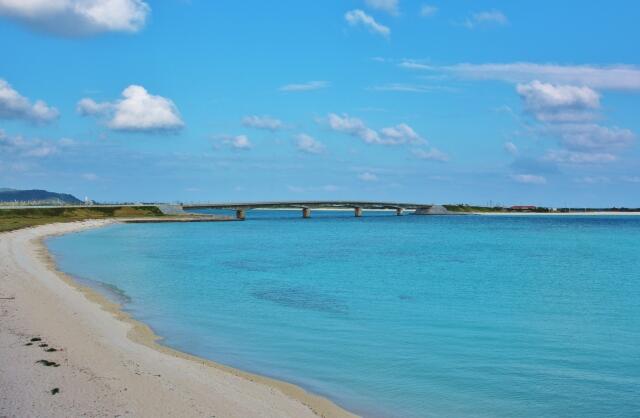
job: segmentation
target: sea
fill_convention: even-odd
[[[367,212],[359,219],[350,212],[314,211],[310,219],[302,219],[300,211],[249,211],[245,222],[121,224],[50,238],[46,242],[60,269],[116,301],[136,319],[149,325],[167,346],[243,370],[294,383],[365,417],[640,417],[640,216],[395,216],[395,212]]]

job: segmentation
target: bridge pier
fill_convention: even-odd
[[[398,216],[402,216],[403,214],[403,208],[396,208],[396,215]]]
[[[355,217],[361,217],[362,215],[362,207],[355,207],[354,209],[354,213]]]
[[[237,209],[236,212],[236,219],[241,220],[245,220],[245,210],[243,209]]]
[[[304,207],[306,208],[302,208],[302,214],[303,218],[310,218],[311,214],[311,210],[312,209]]]

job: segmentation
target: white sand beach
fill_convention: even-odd
[[[88,289],[80,287],[69,278],[56,270],[42,242],[44,237],[106,225],[112,221],[97,220],[48,225],[0,234],[0,416],[15,417],[38,416],[57,417],[80,416],[93,417],[116,416],[155,417],[344,417],[353,416],[326,399],[308,393],[296,386],[243,372],[171,350],[156,343],[157,338],[148,327],[131,319],[103,297]]]

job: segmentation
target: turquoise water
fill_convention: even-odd
[[[351,213],[313,213],[313,219],[302,220],[298,212],[249,212],[247,222],[217,223],[116,225],[47,240],[62,270],[91,283],[121,301],[134,317],[150,325],[167,345],[232,366],[296,383],[353,411],[375,417],[640,417],[640,217],[460,217],[396,216],[385,213],[369,214],[356,220]]]

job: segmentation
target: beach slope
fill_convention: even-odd
[[[85,416],[91,417],[114,416],[156,417],[163,416],[186,417],[277,417],[352,416],[326,399],[312,395],[293,385],[253,375],[180,353],[157,344],[155,335],[144,325],[132,320],[99,295],[76,284],[56,270],[42,243],[44,237],[105,225],[113,221],[98,220],[48,225],[0,234],[0,416],[45,416],[52,417]]]

